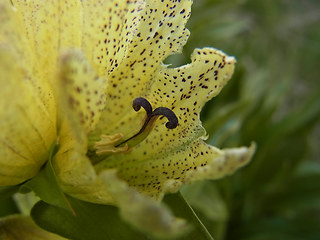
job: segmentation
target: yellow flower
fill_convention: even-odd
[[[1,84],[0,93],[1,98],[0,105],[0,156],[0,186],[19,184],[35,175],[48,158],[48,152],[56,137],[56,108],[52,90],[49,83],[54,78],[54,68],[45,65],[53,65],[53,58],[51,61],[47,54],[51,55],[54,51],[42,53],[43,46],[38,46],[35,41],[32,29],[33,25],[23,23],[23,19],[10,5],[10,1],[0,0],[0,86]]]
[[[205,143],[206,135],[199,118],[201,109],[206,102],[217,95],[233,74],[235,59],[214,48],[196,49],[191,57],[191,63],[177,68],[171,68],[161,62],[168,56],[180,52],[189,35],[185,25],[189,17],[192,1],[146,0],[119,0],[113,1],[91,0],[46,1],[32,0],[27,1],[15,0],[12,7],[8,0],[0,0],[0,47],[1,97],[1,119],[0,152],[0,185],[14,185],[33,177],[48,158],[48,150],[58,137],[60,147],[53,160],[53,166],[62,189],[67,193],[78,198],[96,203],[115,204],[121,208],[122,215],[137,226],[152,231],[172,232],[184,225],[157,204],[165,193],[178,191],[182,185],[200,179],[216,179],[232,173],[248,162],[254,151],[255,146],[221,150]],[[147,212],[154,222],[143,218]],[[159,225],[159,230],[151,229]],[[150,209],[154,210],[151,216]]]
[[[25,216],[24,216],[15,215],[0,219],[0,239],[5,240],[21,240],[19,239],[28,240],[66,240],[66,239],[55,234],[47,232],[37,226],[30,218]]]

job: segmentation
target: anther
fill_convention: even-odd
[[[166,117],[169,121],[166,123],[166,127],[169,129],[173,129],[177,127],[178,125],[178,119],[177,117],[172,110],[169,109],[164,107],[158,107],[153,111],[151,115],[153,116],[157,116],[162,115]]]
[[[142,97],[137,97],[133,102],[133,107],[135,111],[139,111],[142,106],[145,110],[147,114],[146,120],[141,128],[138,133],[126,140],[115,146],[116,147],[118,147],[126,143],[130,146],[129,141],[134,139],[137,138],[137,140],[134,145],[136,145],[145,139],[148,135],[151,130],[156,118],[160,116],[165,116],[168,120],[167,124],[166,122],[166,127],[169,129],[173,129],[177,127],[178,125],[178,119],[174,112],[168,108],[164,107],[159,107],[152,111],[152,107],[148,100]]]
[[[147,116],[150,116],[152,113],[152,107],[148,100],[146,100],[146,99],[142,97],[137,97],[139,98],[134,99],[133,104],[133,108],[135,111],[139,111],[142,106],[145,110],[147,114]]]

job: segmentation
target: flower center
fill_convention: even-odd
[[[135,146],[144,140],[149,134],[153,128],[156,120],[159,116],[165,116],[168,120],[165,126],[169,129],[173,129],[177,127],[178,123],[178,119],[172,110],[165,107],[159,107],[152,111],[152,107],[149,101],[142,97],[139,97],[133,100],[133,109],[138,112],[141,108],[141,107],[145,109],[146,113],[146,119],[143,125],[139,131],[131,137],[123,141],[123,135],[119,133],[112,136],[102,135],[100,141],[96,142],[94,146],[97,155],[107,155],[113,153],[121,153],[128,152],[131,148]]]

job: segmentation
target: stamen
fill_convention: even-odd
[[[145,110],[147,114],[147,116],[150,116],[152,113],[152,107],[148,100],[146,100],[146,99],[142,97],[137,97],[139,98],[134,99],[133,104],[133,108],[135,111],[139,111],[142,106]]]
[[[152,116],[150,117],[162,115],[166,117],[169,121],[166,123],[166,127],[169,129],[173,129],[177,127],[178,125],[178,119],[172,110],[169,109],[164,107],[158,107],[152,112]]]
[[[147,137],[153,126],[156,119],[160,116],[164,116],[169,120],[166,124],[167,129],[173,129],[177,127],[178,125],[178,119],[174,113],[173,111],[168,108],[164,107],[159,107],[152,111],[152,107],[148,100],[142,97],[137,97],[133,102],[133,107],[135,111],[139,111],[141,107],[143,107],[147,113],[147,117],[142,127],[139,131],[138,133],[126,140],[115,146],[118,147],[126,143],[130,146],[129,141],[136,138],[140,135],[144,135],[138,138],[140,139],[136,141],[134,141],[134,145],[136,145],[142,141]],[[148,127],[148,131],[145,131],[147,128]]]
[[[105,135],[101,135],[101,140],[97,142],[94,145],[95,150],[96,148],[96,154],[99,155],[103,155],[112,153],[116,153],[125,152],[128,150],[128,146],[127,144],[122,147],[119,147],[115,146],[116,143],[120,141],[123,137],[123,135],[119,133],[118,134],[112,135],[111,136]]]
[[[168,108],[164,107],[158,107],[153,112],[150,102],[146,99],[142,97],[139,97],[133,100],[133,110],[138,111],[143,107],[146,112],[146,119],[143,125],[140,130],[136,134],[129,138],[121,142],[123,135],[121,134],[116,134],[112,136],[108,136],[104,135],[101,136],[101,140],[95,143],[94,147],[97,155],[107,155],[113,153],[121,153],[128,152],[130,148],[138,144],[144,140],[148,136],[152,129],[156,120],[160,116],[165,116],[168,120],[165,126],[169,129],[175,129],[178,125],[178,119],[174,112]]]

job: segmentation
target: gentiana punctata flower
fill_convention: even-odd
[[[173,217],[168,210],[158,205],[165,193],[178,191],[184,184],[201,179],[216,179],[231,174],[249,161],[254,151],[255,146],[221,150],[205,143],[206,133],[200,122],[200,112],[205,103],[217,95],[232,76],[236,60],[213,48],[195,49],[191,57],[191,63],[177,68],[171,68],[162,62],[167,56],[181,52],[190,34],[185,25],[190,15],[192,1],[166,0],[105,1],[99,0],[41,1],[37,0],[15,1],[0,0],[0,67],[1,75],[0,80],[5,87],[1,89],[1,119],[0,154],[0,185],[15,185],[32,178],[48,158],[50,146],[58,140],[60,146],[52,162],[61,187],[67,194],[91,202],[118,205],[125,219],[139,227],[152,232],[169,233],[184,227],[184,222]],[[155,221],[145,221],[151,218]]]

